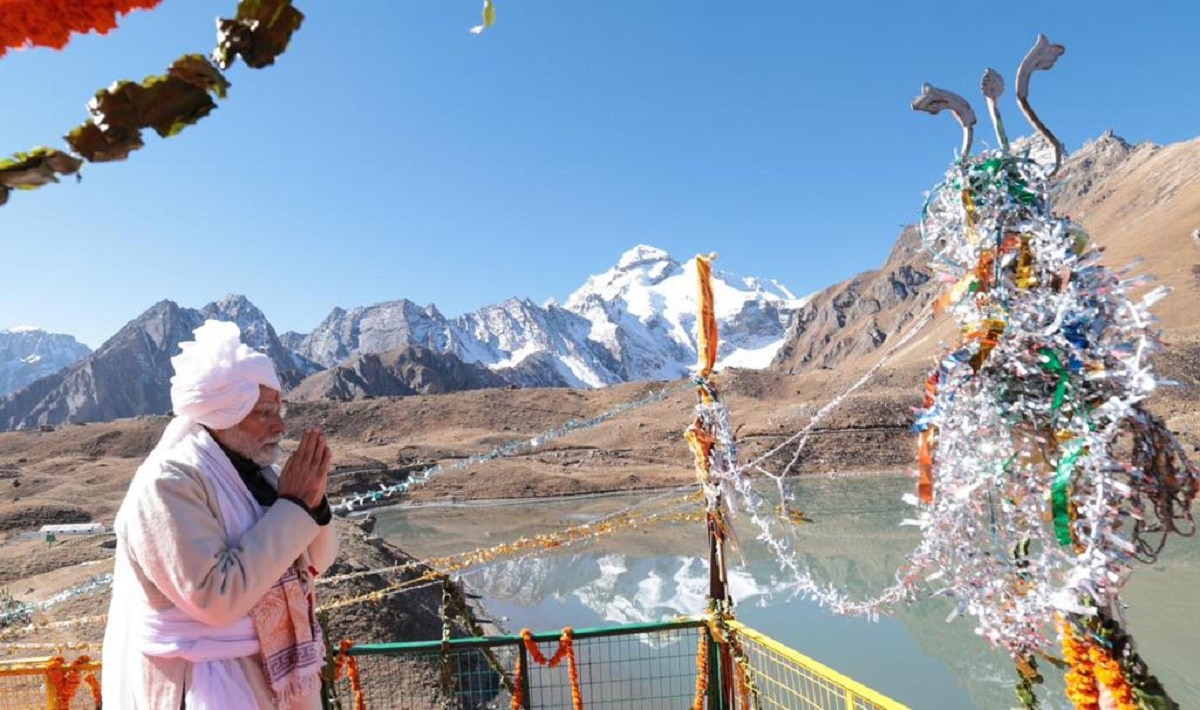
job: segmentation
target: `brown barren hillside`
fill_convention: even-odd
[[[1059,175],[1059,189],[1052,197],[1055,212],[1079,222],[1105,251],[1104,263],[1117,271],[1133,265],[1131,273],[1149,275],[1173,289],[1172,295],[1155,305],[1169,343],[1184,345],[1200,339],[1200,190],[1200,138],[1164,147],[1146,143],[1132,146],[1110,132],[1084,146],[1066,161]],[[890,256],[878,270],[866,272],[819,292],[797,318],[772,366],[787,372],[803,372],[819,366],[855,370],[873,365],[927,310],[942,286],[933,279],[916,230],[910,227],[901,234]],[[945,315],[927,327],[893,357],[894,366],[916,372],[932,363],[942,345],[956,340],[956,327]]]

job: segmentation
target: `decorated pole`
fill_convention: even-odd
[[[1001,148],[970,157],[968,133],[962,154],[928,198],[921,220],[922,240],[943,280],[953,285],[937,304],[954,318],[962,335],[932,370],[914,428],[920,432],[918,520],[924,536],[899,576],[909,584],[925,584],[956,604],[955,614],[974,616],[981,638],[1009,653],[1018,671],[1016,692],[1024,708],[1038,708],[1034,686],[1042,681],[1034,660],[1061,647],[1067,667],[1067,695],[1076,708],[1177,708],[1139,655],[1123,622],[1122,589],[1137,562],[1153,562],[1170,533],[1192,535],[1198,473],[1168,428],[1144,404],[1157,385],[1149,357],[1162,347],[1150,306],[1167,292],[1157,288],[1136,301],[1132,295],[1148,281],[1109,270],[1081,227],[1053,213],[1053,176],[1062,162],[1062,146],[1028,104],[1028,83],[1033,70],[1050,69],[1065,50],[1040,36],[1018,71],[1016,95],[1024,115],[1053,148],[1052,162],[1039,162],[1031,150],[1009,147],[995,102],[1004,87],[999,75],[989,70],[982,84]],[[967,131],[965,101],[926,86],[912,108],[932,112],[951,107]]]
[[[717,400],[716,388],[711,382],[719,341],[718,331],[713,308],[713,293],[711,283],[711,257],[696,258],[699,296],[697,346],[699,362],[698,380],[705,383],[698,387],[698,395],[702,403],[711,404]],[[714,510],[709,513],[707,520],[710,554],[710,599],[726,604],[730,601],[727,588],[727,568],[725,556],[726,547],[721,517],[725,507],[724,498],[718,489]],[[711,456],[711,446],[708,451]]]
[[[709,551],[709,608],[718,623],[730,613],[732,605],[727,586],[727,509],[725,497],[721,488],[722,474],[732,470],[731,465],[734,460],[731,441],[722,441],[729,438],[727,425],[728,416],[712,378],[719,344],[711,279],[712,261],[715,255],[696,257],[698,285],[697,342],[698,358],[697,373],[694,379],[697,389],[696,418],[684,434],[694,454],[697,477],[705,496],[706,508],[706,523]],[[709,670],[709,708],[734,708],[733,660],[727,639],[718,639],[719,659]]]

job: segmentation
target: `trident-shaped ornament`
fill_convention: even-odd
[[[1039,34],[1034,45],[1024,58],[1017,71],[1016,89],[1017,101],[1024,115],[1039,133],[1051,143],[1055,157],[1055,172],[1060,167],[1064,150],[1062,144],[1037,116],[1028,102],[1029,79],[1035,70],[1050,70],[1065,51],[1065,46],[1058,44],[1051,44],[1045,35]]]
[[[963,141],[960,153],[960,160],[965,161],[969,154],[973,138],[973,129],[976,122],[976,116],[968,101],[961,96],[950,91],[938,88],[927,83],[923,85],[921,95],[914,99],[911,105],[914,110],[936,114],[948,109],[953,113],[963,130]]]
[[[989,111],[994,127],[998,143],[1002,151],[1007,153],[1009,149],[1009,143],[998,108],[997,99],[1003,92],[1005,87],[1003,77],[993,69],[988,68],[981,80],[981,91],[986,98]]]
[[[1035,44],[1022,61],[1017,72],[1017,101],[1022,111],[1036,131],[1050,143],[1054,152],[1054,172],[1061,166],[1064,149],[1062,144],[1034,112],[1028,100],[1029,79],[1034,71],[1051,69],[1065,50],[1064,45],[1051,44],[1045,36],[1039,34]],[[971,147],[976,116],[968,101],[959,95],[947,90],[934,87],[927,83],[922,86],[922,93],[911,104],[914,110],[936,114],[948,108],[954,115],[963,129],[963,141],[960,160],[966,160]],[[987,101],[989,112],[1000,148],[1006,153],[1009,149],[1009,143],[998,108],[997,100],[1005,88],[1004,80],[998,72],[989,68],[981,79],[981,90]]]

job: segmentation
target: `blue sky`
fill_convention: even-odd
[[[168,141],[148,133],[146,147],[125,162],[86,166],[83,179],[15,195],[0,210],[0,327],[27,323],[74,335],[94,347],[159,299],[197,308],[230,292],[247,294],[281,330],[310,331],[333,309],[407,297],[453,316],[512,296],[561,299],[638,242],[660,246],[679,259],[717,250],[721,269],[778,280],[801,295],[882,263],[901,225],[916,220],[923,197],[950,162],[960,134],[951,117],[913,113],[907,106],[925,80],[969,97],[983,120],[979,136],[990,139],[977,81],[993,65],[1008,81],[1001,108],[1011,135],[1027,130],[1013,99],[1014,70],[1040,31],[1068,48],[1055,70],[1034,75],[1031,98],[1040,115],[1072,150],[1111,127],[1130,141],[1183,141],[1200,134],[1200,2],[901,3],[669,0],[497,0],[498,23],[481,37],[466,31],[479,20],[478,0],[298,1],[308,19],[276,66],[255,72],[240,64],[226,73],[234,87],[212,115]],[[61,143],[60,136],[86,117],[85,101],[112,80],[158,74],[178,55],[212,48],[214,16],[232,11],[234,1],[166,0],[157,10],[133,14],[111,35],[79,37],[65,50],[12,51],[0,61],[0,154]]]

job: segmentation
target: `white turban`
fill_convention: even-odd
[[[259,385],[278,391],[282,389],[271,359],[240,342],[240,330],[235,323],[210,320],[194,331],[195,341],[181,343],[181,353],[171,359],[176,374],[171,379],[171,401],[175,414],[216,430],[229,428],[236,425],[249,414],[259,399]]]
[[[282,389],[272,361],[266,355],[257,352],[240,342],[240,330],[235,323],[209,320],[193,332],[195,340],[181,343],[181,353],[171,359],[176,374],[171,379],[171,402],[176,417],[166,429],[152,455],[166,451],[202,425],[217,430],[233,427],[243,420],[258,402],[261,385],[278,391]]]

